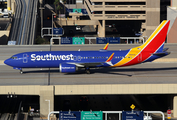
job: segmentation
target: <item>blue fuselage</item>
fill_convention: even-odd
[[[123,59],[126,54],[127,54],[129,50],[115,51],[109,51],[104,50],[100,51],[50,51],[32,52],[26,52],[13,55],[13,57],[6,60],[5,63],[6,64],[14,67],[21,68],[58,68],[61,63],[90,63],[105,62],[109,57],[112,53],[115,53],[113,59],[112,58],[112,63],[114,64],[118,62],[122,59]],[[102,64],[101,66],[103,67],[105,66],[109,66],[106,64]],[[100,67],[100,65],[98,66]]]

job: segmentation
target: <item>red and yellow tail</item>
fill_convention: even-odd
[[[162,22],[151,35],[146,42],[142,45],[137,48],[139,48],[144,49],[142,50],[154,52],[159,49],[159,47],[163,44],[164,44],[166,37],[168,29],[170,22],[171,21],[167,20],[169,21],[166,20],[162,21]]]
[[[160,49],[163,45],[165,41],[169,25],[170,21],[164,20],[156,29],[147,40],[143,45],[130,49],[130,50],[125,57],[125,58],[120,61],[113,66],[113,67],[124,66],[132,65],[143,62],[144,61],[147,59],[154,53]]]

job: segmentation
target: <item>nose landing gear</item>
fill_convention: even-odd
[[[23,74],[22,68],[20,71],[20,74]]]

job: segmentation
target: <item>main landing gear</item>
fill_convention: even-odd
[[[87,74],[90,74],[90,69],[91,68],[87,67],[86,66],[85,71]]]

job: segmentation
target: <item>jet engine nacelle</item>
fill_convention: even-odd
[[[59,68],[61,73],[73,73],[77,71],[78,69],[79,68],[75,65],[71,64],[60,64]]]

